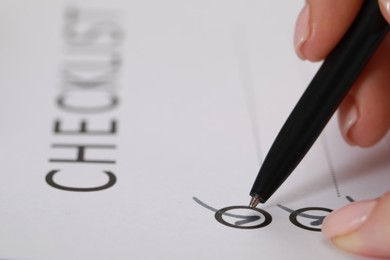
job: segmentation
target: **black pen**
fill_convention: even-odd
[[[251,199],[250,207],[254,208],[260,203],[265,203],[293,171],[314,143],[348,92],[353,83],[385,36],[389,29],[389,25],[380,12],[377,0],[365,0],[356,18],[351,26],[338,44],[325,60],[286,121],[268,152],[250,192]]]

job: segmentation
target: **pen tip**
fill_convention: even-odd
[[[254,197],[253,195],[249,204],[249,207],[253,209],[253,208],[257,208],[256,207],[260,202],[259,198],[256,194]]]

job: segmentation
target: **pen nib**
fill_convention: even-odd
[[[256,208],[256,207],[260,202],[259,198],[256,194],[255,196],[252,196],[249,206],[251,208]]]

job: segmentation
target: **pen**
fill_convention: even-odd
[[[377,0],[365,0],[355,20],[341,40],[325,60],[312,80],[281,129],[270,149],[262,165],[250,192],[251,199],[249,207],[254,208],[260,203],[265,203],[288,177],[307,153],[322,131],[348,92],[353,83],[385,36],[389,29],[389,25],[380,12]]]

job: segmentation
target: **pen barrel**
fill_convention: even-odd
[[[257,196],[263,204],[274,193],[293,171],[314,143],[348,92],[353,83],[385,36],[389,29],[389,25],[382,16],[376,0],[365,0],[359,13],[352,25],[342,39],[326,59],[298,102],[279,133],[264,161],[250,193],[251,196]]]

